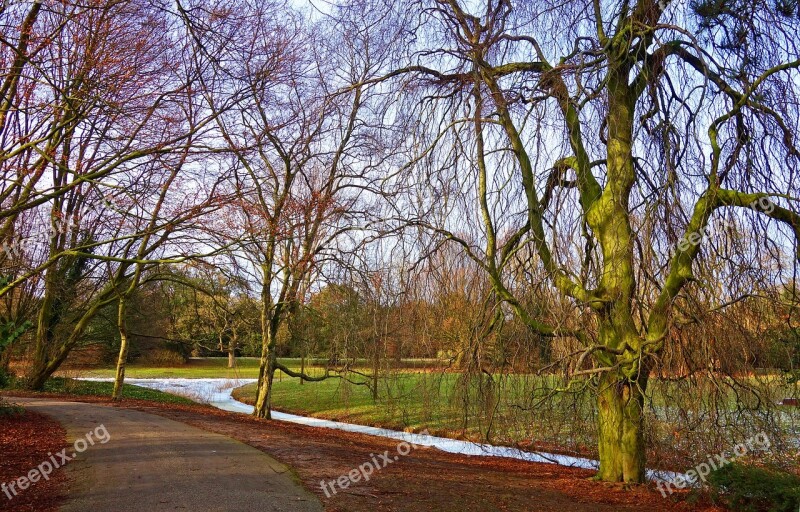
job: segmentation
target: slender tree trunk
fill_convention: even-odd
[[[228,348],[228,368],[230,369],[235,367],[236,362],[235,357],[236,359],[235,353],[237,345],[235,336],[232,336],[229,341]]]
[[[301,369],[300,367],[301,374],[305,374],[305,353],[302,353],[301,356]],[[304,385],[304,381],[301,377],[300,381],[300,385]]]
[[[378,379],[380,364],[379,337],[376,337],[374,347],[373,375],[372,394],[373,400],[378,400]]]
[[[259,380],[257,393],[256,404],[254,410],[254,416],[265,419],[272,419],[271,414],[271,396],[275,371],[276,354],[274,348],[268,344],[264,344],[262,351]]]
[[[279,326],[278,319],[265,300],[262,310],[261,318],[262,324],[262,346],[256,402],[254,409],[253,415],[259,418],[271,419],[271,396],[277,358],[275,348],[277,332]]]
[[[124,297],[119,298],[117,325],[120,337],[120,347],[117,364],[114,387],[112,395],[112,400],[117,401],[122,398],[122,394],[124,382],[127,358],[128,358],[129,344],[125,318],[126,312],[126,302]]]

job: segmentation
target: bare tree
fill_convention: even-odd
[[[95,314],[116,295],[115,289],[135,262],[139,238],[174,229],[172,224],[137,222],[135,206],[145,204],[153,188],[148,186],[148,174],[166,166],[170,155],[185,155],[192,136],[200,133],[211,118],[191,92],[196,70],[186,51],[189,47],[176,29],[179,19],[161,5],[132,2],[106,2],[90,6],[66,3],[38,9],[36,2],[21,23],[16,43],[5,50],[22,59],[10,68],[3,102],[2,203],[0,235],[7,247],[26,248],[25,265],[16,268],[11,279],[3,280],[0,296],[8,296],[33,279],[41,279],[33,364],[28,377],[28,385],[39,388],[66,358]],[[46,241],[32,244],[20,238],[19,233],[35,233],[42,230]],[[1,13],[11,28],[20,6]]]
[[[384,77],[399,79],[408,93],[409,130],[418,149],[404,180],[416,169],[436,185],[450,183],[429,204],[442,203],[443,198],[470,197],[445,216],[423,215],[407,201],[398,207],[398,215],[460,245],[487,274],[497,295],[531,330],[545,337],[574,338],[582,347],[566,370],[572,378],[590,378],[596,389],[600,479],[640,483],[645,478],[644,405],[649,375],[671,339],[676,304],[699,277],[694,269],[714,237],[704,236],[712,217],[726,213],[753,225],[760,238],[778,247],[790,247],[800,235],[800,217],[797,213],[797,75],[796,16],[787,16],[772,2],[742,2],[741,10],[714,9],[714,5],[647,1],[615,2],[518,3],[499,0],[477,6],[453,0],[408,3],[406,11],[421,13],[413,29],[422,36],[411,42],[407,63]],[[596,330],[556,323],[531,313],[510,275],[521,252],[551,290],[571,301],[576,314],[585,315]],[[786,252],[775,251],[750,265],[770,264],[786,270]],[[467,238],[453,227],[456,218],[482,236]],[[721,31],[723,37],[706,31],[710,25]],[[720,277],[706,274],[710,286]]]
[[[245,13],[230,13],[227,23],[213,32],[218,34],[228,30],[235,31],[238,44],[218,59],[229,64],[217,67],[213,75],[205,79],[204,89],[211,101],[227,102],[236,96],[236,106],[218,118],[218,130],[231,159],[237,201],[233,202],[227,218],[240,232],[228,236],[239,243],[234,253],[260,284],[262,307],[262,354],[255,416],[270,417],[272,381],[276,370],[308,380],[324,379],[294,372],[277,361],[276,346],[279,329],[303,300],[304,288],[310,275],[329,251],[342,249],[341,238],[347,232],[360,229],[358,185],[371,165],[361,162],[372,129],[360,116],[370,101],[365,86],[348,87],[364,80],[373,70],[374,53],[360,54],[346,51],[360,39],[344,39],[344,34],[324,40],[320,34],[334,35],[334,29],[346,28],[345,22],[333,28],[327,18],[315,26],[305,26],[299,16],[284,8],[280,25],[271,11],[260,8],[253,10],[241,5]],[[215,40],[204,41],[198,36],[200,46],[209,47]],[[203,23],[186,15],[189,23]]]

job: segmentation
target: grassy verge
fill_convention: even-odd
[[[140,364],[129,364],[126,369],[126,376],[130,378],[222,378],[227,379],[258,378],[260,359],[253,357],[238,357],[234,368],[227,368],[227,358],[221,357],[209,357],[207,358],[194,358],[179,366],[151,366]],[[426,359],[406,359],[391,363],[400,370],[423,369],[436,366],[438,360]],[[60,374],[68,377],[78,372],[82,377],[110,378],[115,376],[115,368],[101,368],[97,369],[64,371]],[[312,373],[318,370],[326,362],[321,359],[306,359],[306,370]],[[280,363],[298,371],[301,366],[301,360],[297,358],[279,358]],[[368,368],[369,361],[363,360],[355,360],[354,365],[359,368]]]
[[[221,378],[230,379],[257,378],[259,370],[259,358],[238,358],[234,368],[227,368],[227,358],[203,358],[201,359],[191,359],[185,365],[170,367],[157,367],[135,364],[129,365],[126,369],[126,378]],[[115,368],[104,368],[87,370],[61,372],[65,377],[78,373],[83,377],[112,378],[115,374]]]
[[[44,393],[52,393],[85,396],[111,397],[113,386],[113,382],[97,382],[85,381],[56,377],[47,381],[42,391]],[[195,403],[186,398],[133,385],[127,384],[123,388],[123,398],[175,404],[190,404]]]
[[[377,399],[373,397],[372,389],[364,385],[356,385],[341,379],[333,378],[319,382],[301,384],[299,379],[276,375],[272,397],[274,407],[279,410],[314,417],[414,432],[426,430],[434,434],[457,438],[479,440],[494,437],[495,441],[506,442],[511,438],[511,432],[501,431],[510,425],[509,418],[491,417],[495,404],[481,402],[480,391],[463,382],[460,374],[448,373],[406,371],[396,373],[380,381]],[[255,401],[256,385],[250,384],[234,390],[233,397],[250,405]],[[505,389],[506,396],[519,395],[520,389]]]

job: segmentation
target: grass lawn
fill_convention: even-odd
[[[227,379],[248,378],[257,378],[259,370],[259,358],[237,358],[235,368],[227,369],[227,358],[200,358],[190,359],[184,366],[168,367],[157,367],[135,364],[128,365],[126,369],[126,377],[131,378],[223,378]],[[83,377],[113,378],[115,374],[115,368],[104,368],[100,369],[82,370],[78,372]],[[76,373],[75,371],[65,371],[64,376],[71,376]]]
[[[327,419],[415,432],[427,430],[432,434],[455,438],[506,444],[533,438],[538,431],[544,431],[533,411],[519,408],[530,403],[531,388],[537,379],[540,384],[548,377],[515,376],[496,378],[492,384],[485,378],[468,378],[456,373],[405,371],[392,373],[390,377],[380,380],[377,400],[373,398],[372,391],[366,386],[353,384],[338,378],[317,382],[300,384],[299,379],[276,375],[272,398],[275,409],[288,412]],[[571,396],[553,399],[565,406],[549,410],[545,421],[563,423],[566,429],[590,432],[589,428],[581,429],[578,423],[585,420],[591,421],[592,416],[586,403],[573,404]],[[234,390],[233,397],[247,403],[254,403],[256,384],[251,384]],[[576,419],[575,407],[588,412]],[[577,445],[585,440],[575,439]]]
[[[276,374],[273,391],[273,406],[278,410],[321,418],[416,432],[427,430],[436,435],[509,444],[534,439],[540,442],[581,447],[594,445],[595,419],[594,398],[590,390],[559,394],[539,403],[546,393],[543,389],[559,386],[554,377],[525,375],[493,376],[491,383],[486,377],[466,379],[457,373],[407,371],[393,373],[380,381],[378,396],[375,400],[367,386],[353,384],[336,378],[301,385],[298,379]],[[737,405],[746,401],[740,392],[723,388],[721,395],[712,395],[711,390],[684,389],[682,384],[653,380],[650,387],[652,402],[650,426],[653,432],[666,439],[686,421],[681,411],[703,410],[714,403],[729,415],[729,420],[737,418]],[[800,409],[783,407],[777,419],[786,422],[787,428],[800,421]],[[253,384],[234,390],[234,397],[241,401],[253,404],[257,385]],[[770,378],[768,387],[774,396],[793,396],[794,390]],[[696,429],[713,428],[709,425],[698,422]]]
[[[207,358],[192,358],[183,365],[179,366],[157,366],[137,364],[129,364],[126,369],[126,377],[135,378],[223,378],[227,379],[258,378],[260,359],[255,357],[237,357],[235,368],[227,368],[227,357],[209,357]],[[70,377],[78,375],[82,377],[113,378],[115,374],[115,368],[101,368],[82,370],[66,370],[59,373],[63,376]],[[430,359],[404,359],[400,364],[407,369],[435,366],[438,360]],[[295,370],[299,370],[301,365],[301,358],[279,358],[281,363]],[[306,361],[308,371],[313,374],[315,370],[310,359]],[[369,361],[359,360],[355,363],[360,367],[368,365]],[[321,360],[314,361],[321,364]]]
[[[275,408],[289,412],[335,420],[407,430],[438,429],[452,429],[453,409],[444,410],[438,405],[434,406],[433,402],[439,402],[454,392],[455,374],[424,374],[411,372],[398,374],[380,383],[378,400],[374,400],[371,389],[364,385],[356,385],[337,378],[328,379],[324,381],[300,384],[299,379],[278,375],[274,381],[273,402]],[[234,398],[253,404],[257,385],[251,384],[234,391]]]
[[[111,397],[113,386],[113,382],[104,382],[82,381],[56,377],[47,381],[42,392],[49,393],[63,393],[75,395],[85,395],[92,396]],[[126,384],[123,388],[123,398],[145,400],[153,401],[162,403],[189,404],[195,403],[186,398],[129,384]]]

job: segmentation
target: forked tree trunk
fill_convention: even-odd
[[[51,274],[55,271],[51,269],[45,275],[45,284],[43,297],[37,317],[36,337],[33,361],[26,377],[26,388],[33,390],[41,390],[44,384],[50,375],[47,370],[50,360],[49,356],[53,346],[53,332],[54,328],[52,314],[55,302],[55,279]]]
[[[37,354],[34,365],[30,370],[26,379],[26,389],[35,390],[41,390],[48,379],[57,371],[67,358],[72,350],[76,345],[92,320],[100,309],[106,302],[99,300],[90,306],[89,310],[84,314],[75,326],[67,339],[58,348],[54,356],[51,359],[46,356],[47,351]]]
[[[61,364],[66,358],[66,354],[62,356],[60,354],[57,358],[45,363],[45,366],[36,365],[29,373],[25,382],[25,388],[31,390],[39,391],[43,389],[44,385]]]
[[[598,421],[598,439],[600,466],[597,478],[601,481],[635,483],[645,483],[645,450],[643,420],[644,388],[646,381],[638,383],[612,373],[606,373],[600,379],[600,386],[597,393]]]
[[[114,387],[112,395],[112,400],[117,401],[121,399],[123,389],[127,359],[129,350],[129,344],[125,319],[126,307],[125,298],[121,296],[119,300],[117,325],[120,337],[120,347],[117,364]]]
[[[264,328],[266,339],[262,339],[262,351],[260,364],[256,403],[254,409],[253,415],[259,418],[267,419],[271,419],[271,396],[274,377],[276,367],[277,357],[275,349],[278,326],[275,318],[267,318],[267,312],[262,312],[262,324]]]

